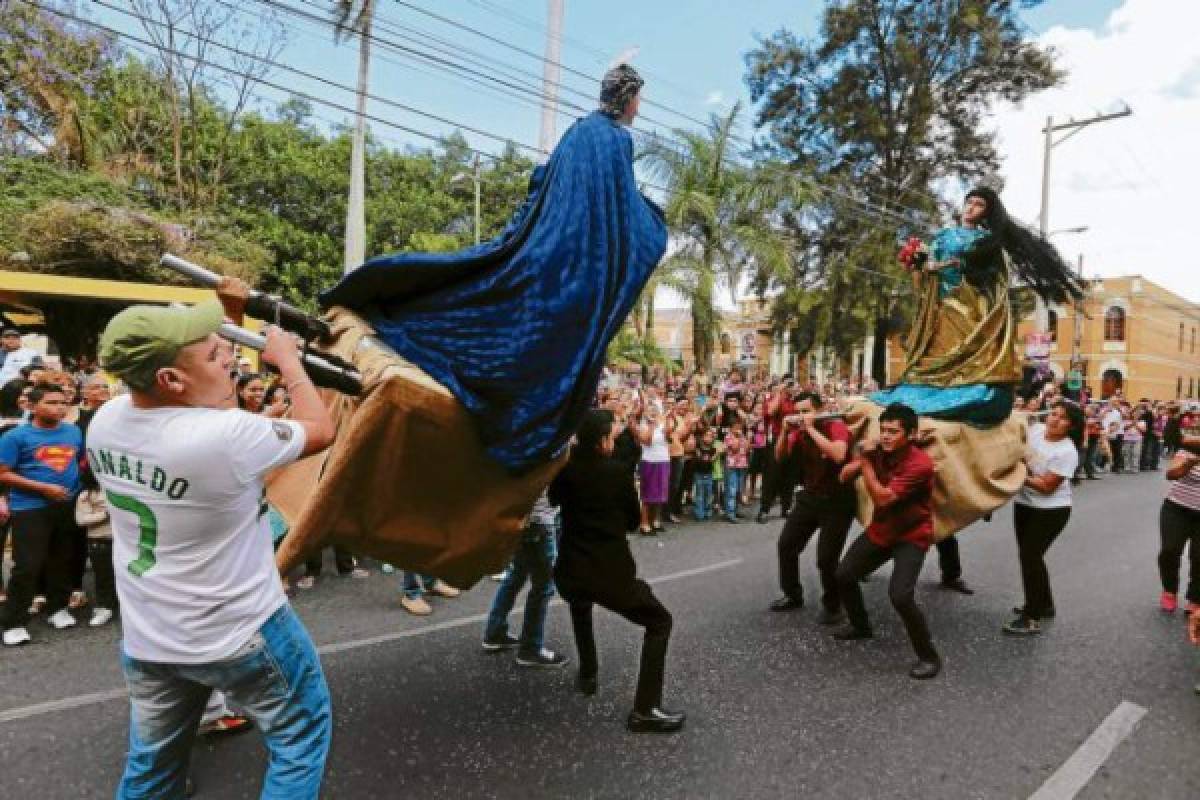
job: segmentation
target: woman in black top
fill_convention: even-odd
[[[682,728],[686,715],[661,709],[666,652],[673,619],[645,582],[637,578],[635,563],[625,535],[640,523],[640,506],[632,475],[626,466],[614,458],[614,420],[611,411],[589,411],[580,428],[570,461],[550,486],[550,502],[562,508],[562,533],[554,575],[556,587],[569,605],[580,660],[579,689],[590,696],[596,692],[598,664],[592,622],[592,605],[600,605],[645,628],[634,708],[628,718],[628,728],[635,732],[674,732]]]

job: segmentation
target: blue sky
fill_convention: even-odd
[[[696,127],[687,117],[703,119],[745,96],[743,57],[759,37],[785,26],[801,34],[814,32],[823,3],[780,0],[691,0],[672,2],[648,0],[566,0],[562,63],[592,76],[601,74],[613,57],[631,47],[639,48],[634,62],[647,76],[646,99],[669,107],[672,111],[646,106],[640,128]],[[535,99],[516,100],[429,65],[415,63],[409,56],[377,48],[370,78],[373,94],[530,145],[537,143],[540,115]],[[381,0],[377,35],[404,46],[417,40],[440,48],[433,36],[486,60],[479,69],[496,77],[501,75],[492,58],[514,72],[510,82],[540,84],[541,63],[390,0]],[[545,0],[414,0],[409,5],[433,12],[539,55],[544,51]],[[355,43],[334,44],[328,28],[281,13],[291,39],[279,60],[349,86],[356,75]],[[1023,14],[1034,33],[1056,24],[1080,27],[1098,27],[1118,0],[1053,0]],[[316,0],[243,0],[244,21],[251,24],[275,2],[324,18],[333,3]],[[388,120],[434,134],[445,134],[454,127],[375,101],[370,111]],[[352,95],[278,70],[273,80],[345,105],[352,105]],[[563,75],[565,99],[590,108],[597,84],[579,76]],[[81,4],[96,19],[124,31],[140,33],[135,20],[84,0]],[[425,144],[422,139],[376,123],[372,132],[392,144]],[[345,122],[350,116],[341,110],[317,107],[318,117],[328,123]],[[261,86],[259,106],[269,108],[286,93]],[[485,151],[497,152],[502,142],[482,136],[467,135],[474,145]],[[564,115],[558,119],[558,134],[570,123]]]

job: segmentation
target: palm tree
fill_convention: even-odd
[[[344,257],[344,270],[347,274],[365,260],[366,235],[365,214],[365,120],[372,24],[375,7],[375,0],[335,0],[334,16],[335,42],[357,34],[360,42],[355,125],[352,141],[351,172],[347,211]]]
[[[750,268],[784,274],[791,259],[790,241],[780,223],[781,215],[803,195],[789,173],[772,165],[750,165],[738,160],[733,144],[735,126],[741,107],[737,103],[725,117],[713,116],[703,132],[676,131],[672,142],[653,136],[644,144],[640,157],[667,192],[664,209],[671,232],[670,254],[659,269],[664,281],[683,293],[691,308],[695,365],[711,370],[716,331],[715,293],[720,285],[728,289],[735,304],[744,277]]]

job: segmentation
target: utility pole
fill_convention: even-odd
[[[1132,109],[1126,104],[1122,111],[1097,115],[1081,120],[1072,119],[1064,123],[1055,124],[1052,116],[1047,117],[1044,129],[1044,150],[1041,195],[1041,207],[1039,215],[1039,228],[1043,237],[1049,236],[1049,192],[1052,150],[1085,127],[1098,123],[1132,115]],[[1046,332],[1048,323],[1047,307],[1041,297],[1036,296],[1035,331],[1040,334]],[[1056,131],[1068,131],[1056,141],[1053,137]]]
[[[557,105],[561,71],[561,52],[564,9],[564,0],[548,0],[547,27],[543,76],[543,96],[539,148],[545,153],[540,157],[544,164],[555,143]]]
[[[480,244],[481,230],[481,168],[480,157],[477,152],[474,157],[473,166],[474,190],[474,239],[476,245]]]
[[[348,274],[365,261],[366,232],[365,219],[365,124],[373,8],[374,0],[363,0],[359,16],[360,26],[355,29],[360,41],[355,126],[352,140],[351,169],[347,208],[344,251],[344,273]]]
[[[1082,373],[1081,350],[1082,335],[1088,291],[1083,275],[1083,254],[1079,253],[1077,264],[1077,273],[1080,284],[1083,288],[1083,297],[1074,303],[1075,308],[1073,332],[1072,355],[1068,371],[1078,371]]]

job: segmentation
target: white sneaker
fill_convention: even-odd
[[[47,622],[56,629],[60,630],[75,626],[77,622],[73,616],[65,609],[60,609],[48,618]]]
[[[30,642],[31,638],[26,628],[21,627],[5,630],[2,637],[4,645],[9,646],[15,646],[24,644]]]
[[[98,607],[94,609],[91,619],[88,624],[91,627],[99,627],[104,625],[111,621],[113,617],[113,611],[102,607]]]

